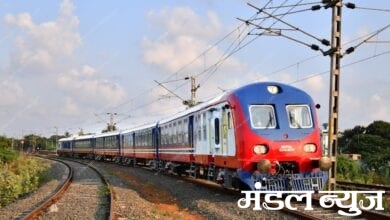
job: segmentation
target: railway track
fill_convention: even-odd
[[[321,207],[319,197],[315,196],[312,199],[313,203],[312,206],[314,210],[305,210],[306,206],[306,199],[301,202],[291,202],[291,206],[298,208],[295,210],[291,210],[285,207],[282,210],[283,212],[295,217],[298,219],[316,219],[320,220],[329,219],[335,220],[340,219],[352,219],[351,217],[343,216],[338,213],[339,209],[347,213],[350,211],[347,209],[341,209],[335,205],[331,208],[325,208]],[[175,175],[171,175],[176,178],[180,178],[192,183],[199,184],[208,188],[219,191],[223,193],[228,193],[232,195],[241,195],[242,198],[244,195],[239,191],[231,189],[222,188],[219,184],[210,182],[202,179],[196,179],[189,176],[180,177]],[[382,212],[366,210],[361,210],[362,214],[353,218],[354,219],[365,220],[365,219],[369,220],[373,219],[378,220],[386,220],[390,219],[390,214]],[[375,185],[369,185],[346,182],[338,181],[338,184],[341,184],[354,186],[353,190],[385,190],[387,195],[390,191],[390,187]],[[277,206],[273,204],[266,204],[270,207],[276,208]],[[264,197],[262,195],[259,201],[264,201]],[[151,171],[155,171],[149,168],[145,168]],[[157,173],[163,173],[162,171]],[[283,202],[283,200],[278,200]],[[355,187],[359,187],[358,189]]]
[[[304,210],[306,206],[305,200],[304,202],[291,202],[291,206],[297,208],[297,210],[292,210],[285,208],[280,211],[280,216],[284,216],[284,220],[286,216],[290,216],[286,219],[319,219],[323,220],[328,219],[352,219],[344,216],[341,216],[338,212],[339,208],[335,205],[334,209],[330,208],[326,209],[321,207],[319,204],[319,200],[313,197],[313,204],[312,205],[314,210],[308,211]],[[213,190],[219,192],[216,194],[224,194],[228,193],[237,199],[233,199],[233,203],[239,199],[245,196],[239,191],[230,190],[224,189],[215,183],[211,183],[201,179],[195,179],[191,177],[186,176],[184,177],[180,177],[176,175],[167,175],[179,180],[184,181],[190,182]],[[369,212],[362,209],[362,214],[353,219],[390,219],[390,215],[386,215],[382,212]],[[146,170],[154,172],[154,176],[161,174],[165,172],[157,172],[147,167],[141,167],[139,168],[143,168]],[[246,210],[254,213],[257,211],[252,211],[253,203],[252,206]],[[84,163],[84,166],[88,167],[89,165]],[[264,201],[263,196],[260,201]],[[272,204],[267,204],[271,207],[272,207]],[[115,165],[113,162],[109,164]],[[275,213],[278,211],[273,211],[271,212]],[[89,164],[94,163],[94,162],[89,162]],[[343,211],[348,212],[348,209]],[[237,206],[236,204],[237,210],[239,210]],[[275,201],[274,199],[271,200]]]
[[[101,173],[97,169],[90,165],[78,161],[61,159],[57,159],[50,157],[44,157],[47,159],[54,160],[64,164],[69,170],[68,175],[62,186],[45,200],[34,206],[31,210],[27,210],[20,219],[36,219],[41,218],[48,219],[75,218],[79,219],[83,218],[104,219],[114,219],[113,209],[114,199],[114,195],[109,183]],[[80,207],[82,203],[90,205],[89,207]],[[87,213],[94,209],[95,213]]]
[[[356,190],[376,190],[385,191],[386,196],[390,196],[390,186],[381,185],[377,184],[367,184],[357,183],[345,181],[337,181],[336,183],[338,187],[343,188],[341,189]]]

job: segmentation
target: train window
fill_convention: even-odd
[[[173,133],[172,124],[169,124],[169,139],[168,144],[172,144],[173,142]]]
[[[183,139],[182,138],[183,131],[182,126],[182,121],[178,121],[177,134],[178,143],[182,143]]]
[[[161,127],[160,133],[161,139],[161,145],[164,145],[165,143],[165,131],[164,127]]]
[[[215,144],[218,145],[219,145],[220,141],[220,127],[219,118],[215,118],[214,120],[215,136]]]
[[[272,105],[252,105],[249,107],[250,119],[251,125],[253,128],[264,129],[276,128],[276,124],[274,108]]]
[[[207,125],[206,112],[203,113],[202,124],[203,136],[203,140],[206,141],[207,139]]]
[[[313,126],[310,109],[308,105],[287,105],[286,108],[288,116],[290,128],[310,128]]]
[[[153,143],[152,138],[152,130],[149,130],[148,135],[148,146],[152,146],[153,145],[152,141]]]
[[[184,119],[183,124],[183,133],[184,131],[183,136],[183,142],[184,144],[188,144],[188,120],[186,119]]]
[[[228,129],[231,129],[232,127],[231,112],[227,112],[227,117]]]
[[[202,140],[201,136],[202,128],[202,124],[201,115],[199,115],[201,114],[197,115],[197,127],[198,135],[197,133],[198,137],[199,142],[200,141]]]

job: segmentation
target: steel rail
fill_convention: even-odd
[[[27,214],[27,215],[23,218],[28,220],[30,219],[34,219],[41,215],[43,212],[53,204],[57,202],[67,190],[71,184],[73,179],[73,176],[74,172],[71,166],[61,160],[50,158],[50,160],[53,160],[59,162],[63,164],[68,168],[69,172],[67,177],[62,186],[51,196]]]

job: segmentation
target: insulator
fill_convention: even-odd
[[[318,51],[319,50],[319,46],[314,44],[313,44],[309,47],[312,49]]]
[[[354,52],[355,48],[353,47],[351,47],[346,50],[346,54],[350,54],[350,53]]]
[[[330,46],[330,44],[329,40],[323,39],[322,38],[321,42],[323,45]]]
[[[321,9],[321,5],[315,5],[311,7],[312,12],[313,11],[320,10]]]
[[[353,3],[346,3],[345,5],[347,8],[354,9],[356,8],[356,5]]]

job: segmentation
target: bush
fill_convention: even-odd
[[[10,163],[12,161],[16,160],[18,158],[19,154],[15,151],[14,151],[7,149],[0,149],[0,165],[6,163]]]
[[[343,156],[339,156],[338,158],[337,156],[337,179],[342,180],[357,182],[361,177],[361,170],[360,165],[358,162],[354,161],[351,159]]]
[[[9,163],[5,163],[0,166],[0,207],[5,206],[14,201],[20,197],[31,192],[35,190],[39,187],[41,179],[48,167],[42,163],[42,160],[37,159],[25,156],[22,156],[17,159]]]

